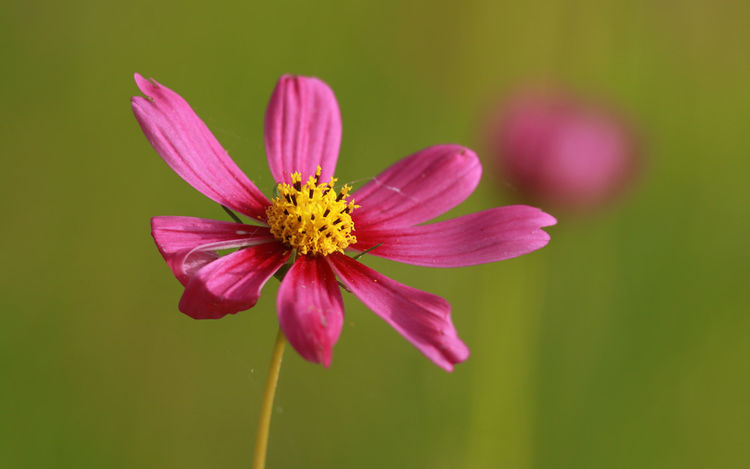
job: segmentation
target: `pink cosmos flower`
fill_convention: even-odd
[[[152,218],[152,234],[162,255],[185,290],[179,303],[180,311],[196,319],[220,318],[255,306],[263,285],[297,253],[281,282],[277,299],[277,311],[281,329],[293,347],[307,360],[330,366],[332,349],[342,331],[344,307],[337,279],[353,294],[439,366],[449,371],[469,356],[469,349],[459,338],[452,322],[450,304],[441,297],[403,285],[373,270],[344,253],[371,250],[368,254],[416,265],[436,267],[466,266],[512,258],[543,247],[550,237],[540,228],[555,224],[555,218],[534,208],[520,205],[497,208],[432,224],[421,224],[460,204],[475,188],[481,176],[481,165],[472,150],[456,145],[435,145],[402,159],[350,195],[349,185],[336,190],[334,174],[342,132],[339,108],[332,90],[317,78],[283,76],[275,88],[266,113],[265,142],[270,171],[278,184],[277,196],[270,201],[237,166],[185,100],[170,89],[136,74],[135,80],[144,97],[132,97],[133,112],[150,143],[170,167],[189,184],[214,201],[255,220],[256,225],[187,217],[163,216]],[[221,257],[218,250],[237,249]]]
[[[500,172],[525,197],[541,204],[571,211],[583,211],[603,205],[621,192],[631,180],[637,166],[635,142],[632,133],[624,121],[611,110],[567,93],[555,91],[525,91],[512,97],[490,129],[490,141]]]

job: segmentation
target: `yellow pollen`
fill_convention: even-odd
[[[267,221],[271,232],[275,238],[304,255],[327,255],[337,251],[343,253],[346,247],[357,242],[352,233],[354,226],[350,213],[359,206],[354,204],[353,200],[347,201],[351,187],[345,184],[338,192],[333,189],[337,179],[332,177],[328,183],[318,183],[322,168],[318,167],[315,176],[310,176],[306,184],[302,185],[300,172],[292,173],[292,184],[278,183],[278,196],[272,200],[271,205],[266,209]]]

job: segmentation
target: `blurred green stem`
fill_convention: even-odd
[[[475,370],[473,385],[473,409],[469,423],[468,453],[465,467],[482,469],[500,467],[527,469],[533,467],[534,410],[534,368],[537,350],[538,322],[543,301],[545,268],[543,259],[536,255],[511,263],[498,263],[487,267],[483,276],[477,282],[477,319],[478,331],[473,348],[473,366]],[[498,293],[498,285],[502,285],[502,292]]]
[[[263,469],[265,464],[269,432],[274,400],[286,339],[281,329],[279,328],[271,359],[258,423],[252,469]]]

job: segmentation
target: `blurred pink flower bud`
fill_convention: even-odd
[[[562,93],[527,93],[514,96],[502,109],[498,117],[492,121],[490,132],[490,147],[501,175],[522,197],[543,206],[572,211],[581,211],[603,205],[621,192],[632,178],[636,165],[636,145],[629,128],[621,118],[612,111]]]

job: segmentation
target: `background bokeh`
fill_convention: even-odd
[[[320,76],[334,88],[343,113],[344,136],[338,174],[342,181],[361,182],[408,153],[435,143],[457,142],[477,149],[487,170],[478,190],[454,215],[515,201],[512,194],[495,185],[480,137],[481,118],[491,100],[527,80],[558,81],[618,103],[641,129],[648,158],[644,173],[625,199],[592,217],[561,218],[546,249],[499,264],[436,271],[371,259],[366,262],[397,280],[444,296],[452,303],[455,324],[474,354],[452,374],[441,371],[348,294],[346,324],[329,370],[308,363],[288,349],[281,375],[269,451],[269,468],[750,468],[750,318],[748,314],[750,102],[749,5],[744,2],[527,1],[231,2],[1,1],[0,6],[0,135],[2,144],[0,254],[0,468],[248,468],[265,373],[276,329],[274,280],[255,309],[217,321],[195,321],[176,311],[181,288],[159,255],[148,232],[150,215],[184,215],[225,218],[220,208],[176,177],[149,146],[130,111],[134,71],[154,77],[187,98],[242,168],[267,193],[274,187],[265,162],[262,127],[266,103],[279,74],[292,73]]]

